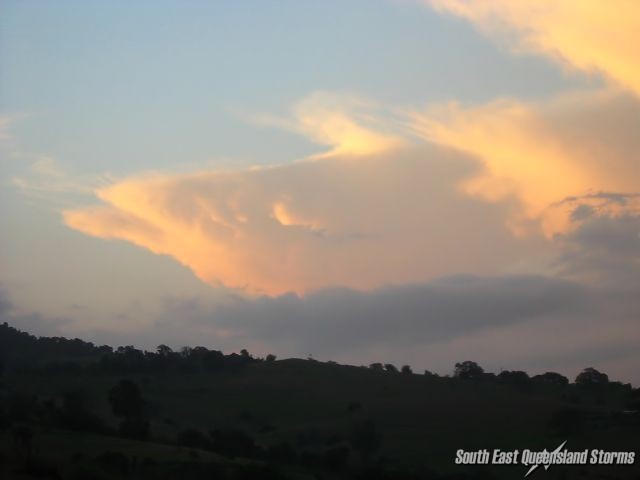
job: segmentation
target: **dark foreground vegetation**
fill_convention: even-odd
[[[573,450],[596,448],[615,451],[637,450],[640,445],[640,389],[614,381],[595,369],[586,369],[572,382],[555,372],[532,376],[520,371],[486,372],[473,361],[457,363],[452,376],[412,372],[411,367],[376,363],[365,368],[298,359],[254,358],[248,351],[226,354],[202,347],[184,348],[177,352],[162,344],[152,353],[129,346],[114,349],[74,339],[37,337],[0,324],[0,479],[221,479],[225,480],[246,479],[451,479],[522,478],[527,469],[522,466],[459,466],[454,463],[457,449],[553,449],[564,441]],[[553,466],[547,471],[540,469],[528,478],[639,479],[638,459],[634,466]]]

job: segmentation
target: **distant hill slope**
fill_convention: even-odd
[[[98,358],[101,354],[112,353],[112,348],[107,346],[96,347],[93,343],[77,339],[69,339],[62,337],[38,337],[19,330],[5,323],[0,324],[0,360],[6,365],[37,365],[52,361],[69,361],[90,358]]]
[[[16,448],[15,438],[27,431],[38,452],[36,466],[49,465],[62,478],[126,478],[321,479],[392,479],[491,478],[521,478],[526,470],[523,466],[471,467],[454,465],[457,449],[553,449],[566,440],[570,449],[597,448],[625,451],[639,446],[640,418],[628,410],[639,402],[640,390],[615,382],[568,384],[558,373],[531,378],[523,372],[488,374],[469,361],[454,379],[381,366],[361,367],[299,359],[256,359],[245,351],[230,355],[200,347],[175,352],[161,345],[156,352],[144,352],[131,347],[96,347],[80,340],[38,339],[5,325],[0,327],[0,352],[14,363],[32,355],[43,357],[30,368],[8,368],[0,386],[0,458],[8,461],[5,473],[20,471],[24,478],[39,478],[24,460],[25,451]],[[585,469],[558,466],[538,474],[550,478],[637,478],[636,467],[589,467]],[[94,476],[75,477],[84,468]]]

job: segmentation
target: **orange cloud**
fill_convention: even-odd
[[[390,124],[375,114],[377,106],[370,101],[351,95],[343,95],[326,92],[315,92],[296,104],[289,120],[269,115],[250,115],[249,120],[260,125],[273,126],[290,130],[305,136],[315,143],[331,148],[327,151],[313,157],[315,158],[327,158],[333,156],[353,156],[370,155],[400,148],[408,142],[400,134],[394,133]]]
[[[635,0],[618,0],[614,1],[596,0],[516,0],[425,0],[437,9],[465,18],[483,31],[505,40],[518,51],[538,52],[556,59],[574,68],[588,72],[596,71],[602,73],[619,85],[640,95],[640,43],[637,38],[640,27],[640,3]]]
[[[518,257],[515,252],[527,247],[514,240],[502,223],[504,205],[486,205],[460,193],[454,185],[476,168],[470,159],[427,145],[418,147],[401,137],[389,123],[375,115],[375,107],[369,102],[349,97],[316,93],[296,106],[292,120],[258,117],[260,123],[287,127],[329,147],[328,151],[291,164],[234,171],[206,171],[189,174],[159,174],[129,178],[96,191],[101,205],[64,211],[64,223],[77,230],[100,238],[125,240],[158,254],[171,255],[207,283],[244,289],[251,292],[275,295],[291,291],[301,293],[330,286],[367,289],[390,283],[418,281],[454,273],[496,273]],[[485,244],[500,246],[495,251],[486,252]],[[472,246],[466,239],[477,238]]]
[[[454,273],[497,273],[520,257],[519,252],[531,246],[515,240],[502,225],[502,206],[479,202],[458,192],[453,186],[474,169],[472,162],[461,156],[425,145],[357,158],[340,156],[273,167],[227,172],[199,172],[191,174],[159,174],[125,180],[97,192],[102,205],[65,211],[63,220],[72,228],[100,238],[125,240],[158,254],[171,255],[207,283],[245,289],[251,292],[275,295],[291,291],[302,293],[329,286],[344,286],[366,290],[384,284],[418,281]]]
[[[540,105],[530,104],[509,100],[500,100],[481,106],[465,108],[455,102],[443,105],[414,116],[416,131],[427,140],[468,153],[482,161],[484,171],[459,184],[465,193],[482,198],[490,202],[499,202],[511,197],[516,198],[522,203],[522,209],[512,216],[510,226],[515,233],[523,233],[527,222],[542,219],[545,234],[551,235],[565,230],[571,226],[570,210],[549,207],[570,196],[582,196],[591,192],[634,192],[640,184],[640,170],[637,163],[637,153],[640,149],[640,138],[637,134],[637,120],[640,116],[640,102],[632,96],[609,92],[566,95]]]
[[[640,181],[635,154],[640,148],[637,123],[640,113],[640,100],[631,95],[608,91],[565,95],[540,105],[504,100],[469,108],[451,102],[408,117],[412,132],[427,142],[408,141],[361,105],[348,104],[334,115],[326,99],[300,103],[296,121],[282,126],[302,132],[329,147],[329,152],[292,164],[232,171],[205,171],[188,174],[158,174],[128,178],[97,190],[100,205],[64,211],[64,221],[72,228],[100,238],[125,240],[155,253],[172,256],[207,283],[273,295],[291,292],[303,293],[335,285],[365,290],[389,283],[415,282],[457,273],[490,274],[522,269],[528,258],[548,257],[553,247],[539,236],[540,228],[549,237],[575,229],[585,212],[606,216],[620,216],[638,207],[636,200],[610,201],[598,193],[633,193]],[[328,128],[336,118],[344,119],[349,128]]]

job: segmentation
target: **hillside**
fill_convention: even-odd
[[[0,327],[0,357],[5,366],[0,391],[0,440],[1,478],[182,478],[278,478],[322,479],[373,478],[521,478],[527,470],[522,466],[465,467],[454,465],[457,449],[553,449],[566,440],[571,449],[596,448],[624,451],[640,444],[640,419],[637,413],[639,390],[617,382],[598,382],[599,377],[585,377],[577,384],[567,384],[557,373],[530,378],[523,372],[502,372],[499,376],[480,371],[472,361],[460,365],[454,378],[400,371],[390,366],[359,367],[299,359],[255,359],[247,351],[228,355],[201,347],[174,352],[162,345],[157,352],[143,352],[132,347],[97,347],[79,340],[39,339],[5,325]],[[611,478],[640,478],[636,466],[598,467],[557,466],[535,474],[545,478],[595,478],[602,473]]]

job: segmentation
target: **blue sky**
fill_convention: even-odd
[[[541,57],[514,57],[492,45],[462,21],[445,17],[411,2],[368,1],[288,2],[78,2],[7,2],[3,8],[2,40],[2,111],[11,114],[28,114],[28,120],[16,122],[12,130],[24,149],[48,153],[76,170],[124,173],[142,169],[171,168],[181,163],[198,163],[214,158],[254,164],[290,160],[308,154],[312,148],[296,137],[272,130],[258,129],[242,120],[241,113],[285,111],[292,103],[316,90],[352,92],[387,103],[417,105],[454,98],[464,102],[482,102],[501,95],[529,98],[542,98],[584,80],[565,75]]]

